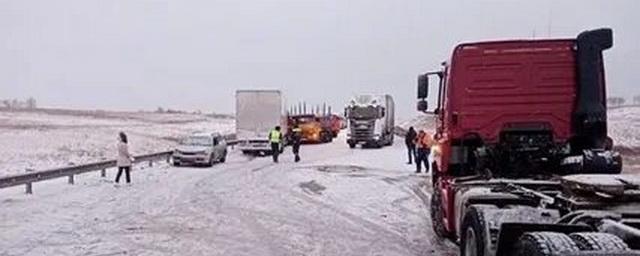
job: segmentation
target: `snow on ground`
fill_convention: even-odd
[[[318,145],[306,145],[302,147],[302,162],[294,164],[289,150],[283,155],[280,164],[272,164],[269,157],[259,158],[248,157],[232,151],[227,162],[210,168],[183,167],[179,168],[165,166],[134,171],[132,186],[113,187],[113,171],[106,180],[94,172],[76,177],[76,185],[66,185],[64,179],[34,184],[34,195],[24,195],[22,187],[0,191],[3,206],[0,211],[0,255],[279,255],[455,255],[455,246],[449,242],[438,240],[432,232],[428,209],[420,195],[421,186],[425,186],[428,176],[414,175],[411,166],[405,164],[405,153],[401,143],[382,149],[349,149],[342,137],[330,144]]]
[[[18,112],[0,111],[0,140],[3,144],[0,150],[0,176],[23,173],[28,169],[39,170],[85,163],[114,158],[118,132],[123,131],[128,134],[132,153],[137,154],[142,154],[168,150],[175,144],[178,138],[196,131],[219,131],[226,134],[234,132],[234,121],[230,119],[211,118],[203,115],[189,114],[162,114],[143,112],[64,112],[60,111],[50,112],[44,111]]]

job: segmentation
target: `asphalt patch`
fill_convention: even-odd
[[[311,180],[311,181],[299,183],[299,187],[305,192],[311,194],[321,195],[322,193],[322,191],[326,190],[326,187],[318,183],[314,180]]]

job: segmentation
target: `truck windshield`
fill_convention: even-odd
[[[350,115],[352,118],[359,119],[374,119],[378,117],[378,112],[376,108],[372,106],[368,106],[366,107],[352,107],[350,110]]]
[[[184,139],[181,143],[182,145],[197,146],[211,146],[212,144],[212,140],[210,137],[198,136],[194,136],[192,137],[188,137]]]

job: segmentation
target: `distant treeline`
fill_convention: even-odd
[[[636,105],[640,105],[640,95],[637,95],[633,97],[631,102],[627,103],[626,99],[623,97],[611,97],[607,98],[607,105],[611,107],[616,107],[626,105],[624,104],[631,105],[629,104]]]
[[[5,99],[1,100],[0,108],[13,110],[14,109],[35,109],[37,108],[37,104],[36,100],[32,97],[28,98],[24,100],[14,99]]]

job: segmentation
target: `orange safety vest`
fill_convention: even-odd
[[[435,143],[435,142],[431,136],[427,133],[423,133],[425,134],[420,135],[420,133],[416,139],[416,146],[419,148],[431,148]]]

